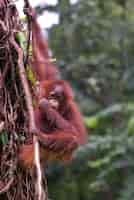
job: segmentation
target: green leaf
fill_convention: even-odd
[[[8,143],[8,135],[6,131],[3,131],[0,135],[0,140],[4,146],[5,145]]]
[[[30,67],[30,66],[27,65],[26,70],[27,75],[28,79],[34,87],[35,84],[36,82],[36,79],[33,72]]]
[[[88,118],[85,117],[84,121],[86,126],[89,128],[95,129],[97,127],[98,123],[98,118],[96,117],[88,117],[90,118],[86,117]]]
[[[92,161],[88,162],[88,166],[92,168],[99,168],[104,165],[109,163],[110,162],[110,158],[108,157],[104,157],[106,158],[95,160],[97,161]]]
[[[128,125],[128,134],[130,135],[134,135],[134,117],[133,117],[129,120]]]
[[[25,52],[26,50],[26,38],[24,33],[20,32],[16,34],[16,39],[20,46]]]

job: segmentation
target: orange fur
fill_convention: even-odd
[[[35,113],[36,125],[38,132],[37,136],[40,142],[40,147],[41,161],[48,160],[54,160],[67,161],[71,160],[74,150],[80,145],[86,143],[86,131],[82,119],[81,115],[75,102],[73,93],[71,88],[67,82],[63,80],[57,80],[56,73],[57,75],[58,70],[51,64],[49,55],[48,50],[48,45],[42,36],[40,28],[38,24],[35,15],[32,21],[32,30],[33,36],[32,43],[33,51],[32,68],[34,72],[39,83],[38,87],[37,102],[35,109]],[[22,166],[29,168],[33,167],[34,157],[34,153],[33,144],[25,144],[21,146],[19,153],[19,160]],[[60,85],[63,91],[63,95],[64,99],[60,104],[58,110],[53,109],[47,100],[48,100],[50,92],[52,92],[57,85]]]

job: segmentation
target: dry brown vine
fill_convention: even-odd
[[[37,138],[34,136],[35,149],[35,153],[36,157],[35,156],[36,174],[34,170],[24,171],[19,167],[17,158],[18,154],[18,148],[20,144],[24,143],[27,138],[29,134],[35,131],[33,110],[31,96],[31,92],[29,84],[27,79],[23,62],[23,51],[19,46],[16,40],[16,34],[22,30],[22,26],[19,18],[17,10],[12,0],[0,0],[0,199],[21,200],[35,200],[33,199],[43,200],[47,199],[47,195],[42,186],[42,177],[41,168],[39,160],[39,146]],[[36,181],[36,185],[34,184]]]

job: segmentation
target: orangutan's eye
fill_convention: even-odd
[[[50,98],[55,98],[56,95],[55,92],[51,91],[53,92],[50,92],[49,97]]]

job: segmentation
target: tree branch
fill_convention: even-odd
[[[29,115],[29,130],[30,134],[37,132],[37,130],[35,125],[34,108],[33,110],[32,98],[28,82],[26,76],[26,74],[23,62],[23,52],[22,50],[15,41],[13,36],[11,39],[11,42],[13,45],[18,54],[18,64],[20,80],[21,80],[22,84],[25,94],[25,98]],[[34,152],[35,163],[37,178],[37,182],[35,186],[36,187],[35,189],[37,193],[37,200],[44,200],[46,199],[45,196],[46,193],[44,191],[42,185],[42,174],[40,162],[40,152],[38,140],[36,136],[34,134],[33,138]]]

